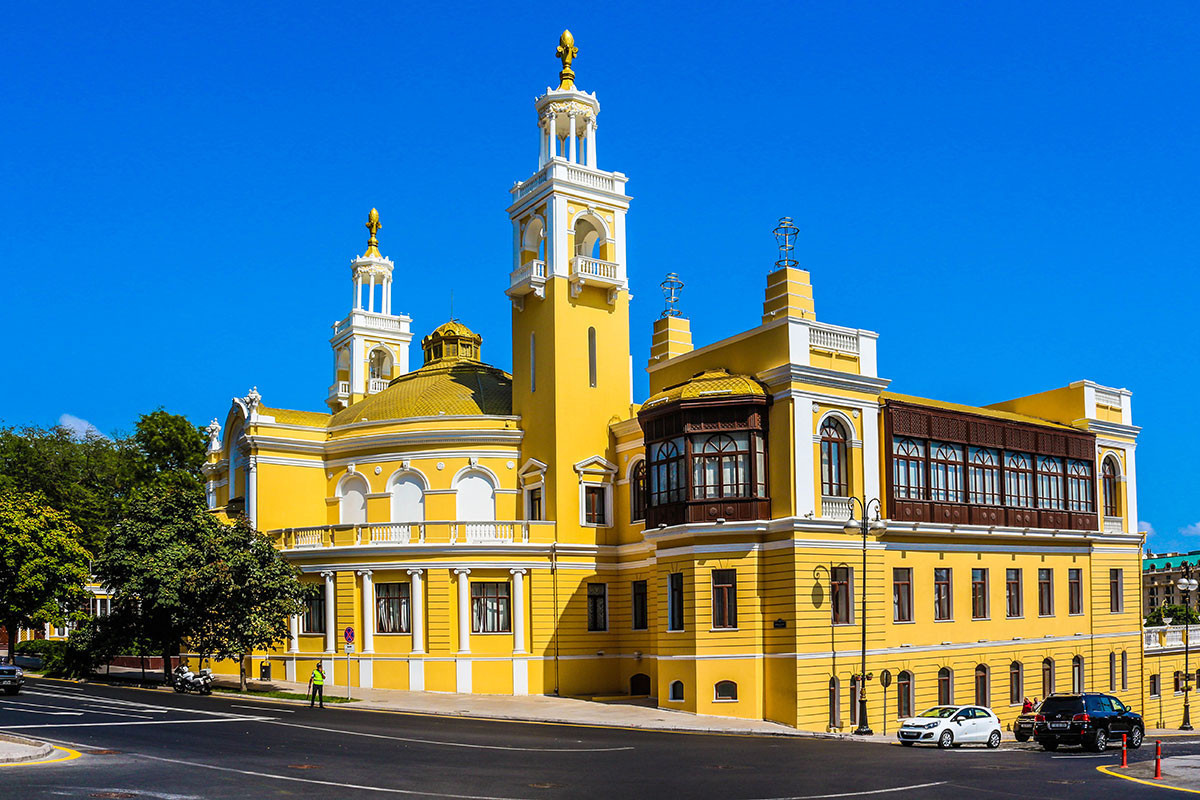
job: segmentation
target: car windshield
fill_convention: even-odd
[[[1063,697],[1052,697],[1044,699],[1038,711],[1043,714],[1051,714],[1067,712],[1079,712],[1083,710],[1083,698],[1079,696],[1067,696]]]
[[[956,707],[948,707],[940,706],[928,709],[919,715],[921,717],[928,717],[945,718],[950,716],[956,711]]]

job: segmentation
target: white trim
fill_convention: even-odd
[[[418,468],[411,466],[402,466],[391,473],[385,482],[386,491],[382,495],[390,496],[394,490],[396,481],[403,476],[415,475],[420,481],[422,485],[422,491],[426,494],[430,492],[430,483],[426,475]]]
[[[625,476],[619,483],[623,485],[629,483],[632,478],[632,472],[638,463],[644,463],[647,457],[643,454],[629,460],[625,470]]]

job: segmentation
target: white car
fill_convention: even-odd
[[[992,749],[998,747],[1002,737],[1001,723],[995,714],[987,708],[976,706],[958,706],[947,705],[931,707],[917,716],[903,720],[897,736],[903,746],[911,746],[917,743],[936,744],[942,748],[956,747],[969,743],[981,743]]]

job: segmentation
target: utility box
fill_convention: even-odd
[[[263,659],[265,660],[260,665],[260,674],[259,679],[263,681],[271,681],[271,661]]]

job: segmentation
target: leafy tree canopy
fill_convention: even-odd
[[[50,507],[43,495],[8,491],[0,493],[0,619],[8,633],[11,654],[19,629],[47,623],[62,624],[73,610],[81,608],[87,597],[84,586],[89,574],[90,554],[78,543],[82,533],[67,515]]]
[[[1165,624],[1164,617],[1172,618],[1172,625],[1189,625],[1200,624],[1200,616],[1194,608],[1178,604],[1167,604],[1153,609],[1146,617],[1146,626],[1160,626]]]

